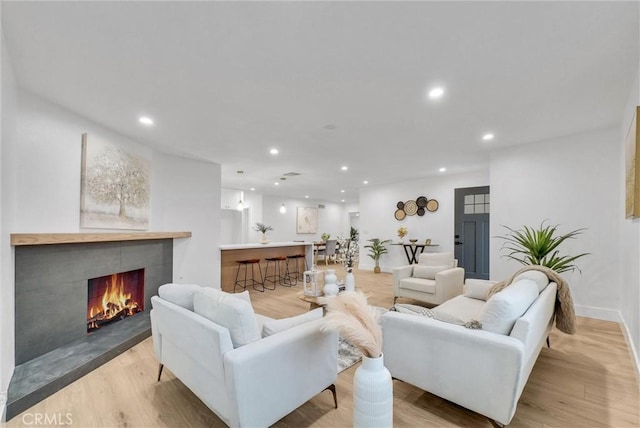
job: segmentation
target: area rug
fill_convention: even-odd
[[[341,337],[339,337],[338,350],[338,373],[343,371],[360,361],[362,356],[361,352],[354,346]]]

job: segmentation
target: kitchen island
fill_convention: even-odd
[[[264,276],[266,264],[265,258],[269,257],[286,256],[301,254],[305,254],[308,268],[310,269],[313,264],[313,242],[292,241],[290,242],[271,242],[264,244],[258,243],[236,244],[227,244],[218,246],[220,250],[221,270],[221,287],[223,291],[233,292],[236,275],[238,268],[237,260],[256,259],[260,259],[260,265]],[[241,276],[243,276],[244,267],[241,271]],[[281,274],[284,275],[284,266]],[[256,269],[256,277],[259,275]]]

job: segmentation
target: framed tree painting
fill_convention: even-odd
[[[625,140],[625,172],[626,176],[625,189],[625,210],[626,218],[640,218],[640,128],[638,120],[640,113],[640,107],[636,107],[631,124],[628,130]]]
[[[317,228],[318,216],[318,207],[297,207],[297,215],[296,230],[298,234],[313,234],[317,233],[318,227]]]
[[[148,230],[150,199],[150,164],[148,160],[135,154],[128,152],[117,146],[95,139],[90,141],[86,133],[82,137],[81,205],[80,210],[81,227],[88,228],[98,228]]]

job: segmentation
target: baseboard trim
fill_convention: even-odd
[[[621,323],[622,319],[620,312],[618,310],[612,309],[579,305],[574,305],[575,312],[577,316],[585,317],[607,321],[611,321]]]
[[[637,383],[640,383],[640,355],[637,348],[636,348],[632,339],[630,331],[626,322],[624,318],[620,312],[621,321],[620,322],[624,336],[630,351],[632,359],[634,363]]]

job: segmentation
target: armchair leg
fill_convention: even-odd
[[[337,400],[336,389],[335,384],[332,384],[325,388],[325,390],[329,390],[332,392],[334,400],[334,405],[336,410],[338,407]]]
[[[549,336],[547,336],[546,343],[548,348],[550,348],[550,340]]]
[[[160,380],[164,365],[161,363],[160,362],[159,367],[157,381],[159,382]]]
[[[395,297],[394,295],[393,305],[395,305],[398,297]]]

